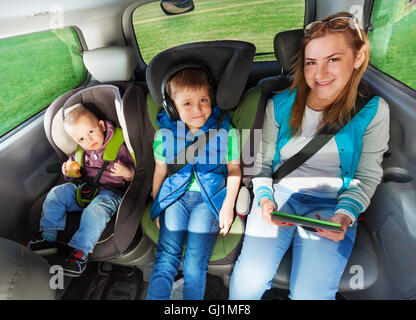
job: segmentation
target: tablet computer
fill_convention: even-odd
[[[299,216],[273,211],[271,211],[273,219],[293,224],[301,226],[311,231],[317,231],[313,228],[321,229],[338,232],[343,232],[341,224],[329,221]]]

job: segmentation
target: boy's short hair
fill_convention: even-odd
[[[166,86],[166,91],[169,97],[172,97],[173,88],[181,88],[181,89],[185,88],[198,89],[204,87],[208,88],[210,93],[212,89],[210,83],[209,78],[207,74],[204,70],[198,68],[194,68],[190,68],[184,69],[180,71],[175,74],[167,81]]]
[[[77,105],[71,106],[76,108],[70,111],[66,116],[65,114],[64,123],[64,128],[68,128],[75,124],[80,118],[80,117],[84,116],[90,120],[92,124],[93,123],[98,125],[99,121],[99,120],[96,115],[89,110],[84,107],[83,104],[79,103]]]

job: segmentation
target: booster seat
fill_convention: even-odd
[[[127,82],[131,77],[137,61],[130,49],[121,47],[101,48],[84,53],[84,62],[93,76],[104,83],[74,89],[58,97],[48,108],[44,117],[44,126],[46,135],[62,163],[68,159],[68,155],[76,149],[77,145],[65,132],[62,121],[62,109],[77,103],[82,103],[100,119],[111,120],[116,127],[121,127],[126,145],[135,160],[135,174],[126,191],[117,212],[113,216],[100,238],[94,250],[89,256],[90,260],[101,260],[117,257],[126,252],[134,240],[138,241],[141,236],[141,230],[138,226],[151,188],[154,165],[153,159],[145,156],[152,152],[153,129],[143,114],[145,102],[144,90],[136,84]],[[58,232],[58,242],[67,243],[79,225],[81,212],[72,212],[67,215],[66,227],[64,231]],[[46,196],[46,194],[32,206],[29,216],[31,224],[34,230],[38,231],[42,204]],[[106,82],[109,80],[117,80],[114,82]],[[61,179],[58,183],[66,182]]]
[[[253,129],[261,129],[264,115],[264,97],[260,88],[254,88],[249,90],[243,95],[250,68],[254,56],[255,46],[249,43],[240,41],[209,41],[182,45],[163,51],[153,58],[147,69],[147,82],[150,93],[147,97],[148,113],[155,132],[159,129],[156,120],[156,115],[162,108],[161,84],[165,74],[174,67],[192,61],[202,62],[210,71],[215,83],[215,94],[217,105],[224,110],[228,110],[234,128],[239,129],[240,135],[240,142],[241,162],[243,177],[247,168],[251,166],[254,159],[250,157],[253,137]],[[219,234],[209,263],[208,272],[227,277],[223,280],[227,282],[233,263],[236,259],[241,248],[244,231],[244,219],[237,215],[228,235],[224,237]],[[150,204],[143,217],[141,224],[145,235],[150,238],[153,244],[157,244],[159,231],[150,216]],[[227,269],[224,274],[224,265]]]

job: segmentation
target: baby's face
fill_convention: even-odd
[[[85,116],[81,116],[69,129],[68,132],[71,137],[85,150],[90,151],[95,150],[99,150],[103,146],[105,137],[104,136],[105,129],[105,125],[103,121],[99,121],[98,123],[95,123]]]
[[[204,87],[198,89],[192,88],[180,88],[180,90],[173,90],[172,98],[178,111],[179,116],[181,120],[185,122],[191,131],[197,131],[204,125],[206,121],[209,117],[211,113],[211,99],[209,89],[210,88]]]

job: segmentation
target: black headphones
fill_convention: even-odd
[[[205,65],[197,63],[187,63],[181,64],[176,66],[168,71],[163,78],[161,84],[162,106],[167,113],[171,120],[175,121],[179,119],[179,114],[174,103],[167,93],[166,88],[166,84],[171,78],[173,76],[182,70],[190,68],[201,69],[207,74],[208,80],[210,86],[211,98],[211,106],[215,106],[215,83],[211,73]]]

